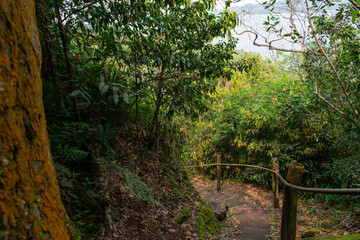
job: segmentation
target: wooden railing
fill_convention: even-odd
[[[343,195],[360,195],[360,188],[356,189],[338,189],[316,188],[299,187],[304,170],[304,166],[294,161],[290,164],[287,175],[286,180],[279,174],[279,165],[276,159],[271,160],[273,169],[266,168],[259,166],[244,164],[221,163],[221,155],[217,155],[217,164],[190,165],[185,167],[204,167],[217,166],[217,189],[219,192],[221,185],[221,166],[233,166],[255,168],[267,171],[272,173],[273,204],[274,208],[279,208],[278,179],[282,181],[285,186],[283,198],[283,203],[281,223],[281,227],[280,240],[295,240],[296,234],[296,220],[297,216],[298,194],[299,191],[324,194]]]

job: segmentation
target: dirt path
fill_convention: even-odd
[[[229,207],[230,217],[223,221],[222,222],[224,232],[221,234],[220,239],[235,240],[261,240],[268,239],[267,236],[270,231],[270,216],[267,211],[271,208],[271,195],[269,191],[253,187],[253,186],[241,183],[231,182],[223,182],[220,191],[216,191],[216,181],[205,180],[198,178],[193,178],[193,184],[194,186],[205,200],[211,204],[215,212],[220,212],[224,211],[226,205]]]

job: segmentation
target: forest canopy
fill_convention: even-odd
[[[305,166],[304,185],[310,187],[349,188],[360,185],[359,141],[360,135],[360,49],[359,6],[357,1],[266,1],[258,5],[269,14],[262,25],[265,34],[261,34],[243,21],[246,11],[237,12],[231,7],[239,1],[225,1],[221,10],[216,9],[218,2],[211,0],[158,0],[154,1],[142,0],[119,1],[115,0],[37,0],[35,5],[42,55],[41,73],[44,108],[51,149],[62,201],[71,221],[70,226],[71,235],[94,240],[99,233],[107,235],[103,223],[112,227],[126,223],[118,204],[122,202],[140,223],[145,216],[135,214],[133,207],[143,210],[146,205],[155,214],[157,207],[166,213],[170,204],[176,214],[183,210],[188,218],[190,209],[177,207],[187,201],[200,201],[187,176],[194,173],[183,169],[185,165],[215,163],[219,154],[228,163],[242,163],[271,167],[273,158],[279,161],[281,174],[285,176],[289,163],[294,160]],[[226,178],[266,186],[270,186],[270,175],[253,170],[225,169]],[[253,53],[237,50],[242,43],[236,38],[245,32],[255,36],[254,45],[278,51],[276,61]],[[41,134],[33,130],[28,106],[22,108],[20,104],[24,136],[30,142]],[[358,197],[319,196],[320,199],[341,204],[359,201]],[[300,49],[279,48],[275,43],[281,40],[301,45]],[[213,179],[216,170],[201,168],[197,172]],[[37,213],[41,197],[35,194],[32,213]],[[36,76],[23,64],[23,73]],[[237,32],[239,25],[248,27],[243,33]],[[173,226],[178,226],[170,213]],[[133,230],[123,235],[132,236]],[[260,44],[256,41],[260,38],[265,42]],[[282,18],[288,21],[285,27]],[[280,12],[277,3],[283,7]],[[272,34],[277,38],[267,38]]]

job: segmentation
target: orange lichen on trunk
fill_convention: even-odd
[[[70,239],[70,232],[66,222],[66,215],[61,200],[50,150],[42,101],[42,88],[40,76],[41,52],[35,15],[35,2],[31,0],[12,0],[8,1],[0,1],[0,146],[0,239],[59,239],[63,240]]]

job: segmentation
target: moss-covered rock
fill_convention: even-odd
[[[304,232],[301,236],[301,238],[306,238],[313,237],[321,232],[321,229],[315,228],[310,228],[310,229]]]
[[[221,226],[219,222],[216,218],[214,213],[210,205],[208,205],[201,208],[201,212],[197,221],[196,224],[199,234],[202,238],[206,235],[207,231],[208,231],[212,234],[217,232],[221,230]]]
[[[315,237],[309,238],[307,239],[314,240],[346,240],[344,239],[349,240],[359,240],[360,238],[360,234],[351,234],[353,235],[349,235],[333,236],[327,236],[329,235]]]
[[[206,224],[203,217],[201,217],[201,214],[196,222],[196,226],[200,236],[201,236],[202,239],[206,234],[207,230],[206,229]]]
[[[191,217],[191,213],[188,207],[186,205],[182,207],[182,212],[179,216],[178,215],[175,219],[177,223],[181,224],[185,222]]]

